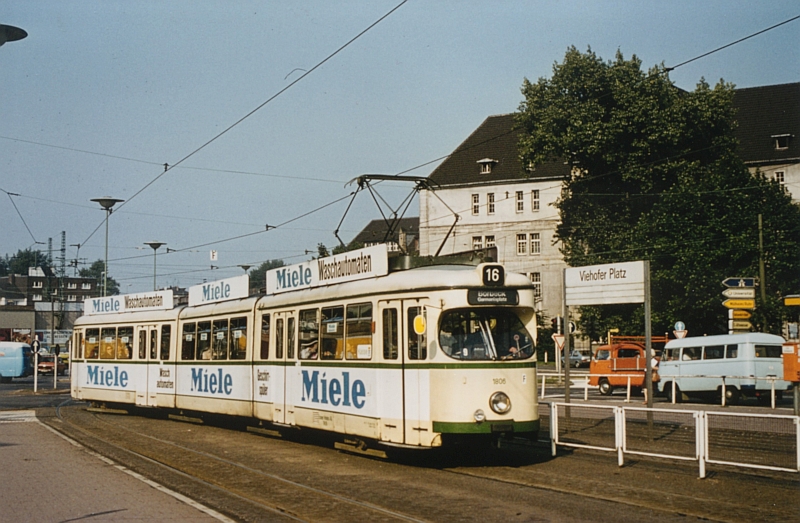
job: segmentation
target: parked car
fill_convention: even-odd
[[[40,354],[38,357],[38,374],[49,374],[53,373],[54,365],[54,360],[55,358],[53,354]],[[64,375],[66,371],[67,367],[63,362],[59,360],[57,368],[58,375]]]
[[[610,396],[615,388],[626,388],[629,382],[632,389],[639,391],[645,387],[645,375],[647,362],[644,336],[612,336],[610,344],[599,347],[591,361],[589,384],[593,386],[598,386],[601,394]],[[650,362],[653,367],[652,381],[656,384],[659,380],[659,374],[657,370],[659,359],[655,350],[655,360]],[[667,337],[653,336],[651,342],[659,345],[667,342]]]
[[[672,340],[666,345],[660,371],[663,382],[659,384],[659,391],[672,400],[674,380],[675,402],[681,402],[686,395],[720,397],[722,390],[722,377],[726,375],[725,384],[726,401],[735,403],[742,397],[755,397],[765,403],[770,400],[773,382],[777,397],[781,398],[783,392],[791,390],[792,384],[779,378],[783,378],[782,346],[785,340],[775,334],[755,333],[694,337]]]
[[[584,354],[577,350],[573,350],[570,355],[569,364],[571,367],[578,368],[582,366],[589,366],[591,360],[590,355]],[[562,365],[564,365],[565,359],[562,354]]]

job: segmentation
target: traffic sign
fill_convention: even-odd
[[[748,330],[752,329],[752,325],[749,321],[733,320],[729,320],[729,328],[732,330]]]
[[[755,309],[755,299],[727,299],[723,301],[722,305],[730,309]]]
[[[677,339],[679,339],[683,338],[687,335],[688,331],[686,330],[674,330],[673,333]]]
[[[679,321],[674,324],[674,330],[679,331],[681,331],[686,330],[684,322],[680,321]]]
[[[755,278],[726,278],[721,284],[727,287],[755,287]]]
[[[796,306],[800,305],[800,295],[789,295],[791,296],[786,296],[784,299],[784,305],[787,306]]]
[[[565,335],[561,334],[554,334],[553,333],[552,338],[555,344],[557,350],[559,351],[563,350],[565,341]]]
[[[739,320],[746,320],[751,318],[752,314],[748,310],[740,309],[730,309],[729,312],[729,318]]]
[[[724,290],[722,293],[726,298],[732,298],[755,299],[755,287],[732,287]]]
[[[38,339],[34,339],[31,344],[31,348],[33,353],[38,353],[41,348],[41,344],[39,340]]]

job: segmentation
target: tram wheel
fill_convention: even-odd
[[[599,392],[603,395],[609,396],[613,393],[613,388],[607,379],[604,378],[599,381]]]

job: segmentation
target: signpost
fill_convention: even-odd
[[[755,309],[755,299],[727,299],[723,301],[722,305],[727,308],[732,309]]]
[[[652,371],[650,280],[650,267],[648,261],[635,261],[571,268],[565,268],[563,277],[564,299],[562,309],[564,318],[568,318],[568,306],[573,305],[597,305],[631,303],[644,303],[646,359],[646,376],[647,406],[651,409],[653,400]],[[569,365],[565,365],[565,402],[569,403]],[[565,357],[570,351],[568,335],[565,339]]]
[[[732,334],[738,331],[748,331],[752,330],[753,326],[748,320],[752,315],[748,310],[756,308],[755,297],[755,286],[758,281],[754,278],[739,278],[731,277],[722,281],[722,285],[727,287],[722,293],[725,298],[722,305],[728,309],[728,319],[729,333]]]
[[[34,357],[33,365],[34,367],[34,393],[36,393],[38,388],[38,359],[39,351],[41,348],[41,344],[37,337],[32,341],[31,346]]]

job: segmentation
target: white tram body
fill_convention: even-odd
[[[523,274],[505,274],[498,264],[430,266],[384,273],[354,281],[306,286],[310,263],[318,263],[321,271],[327,258],[284,268],[282,273],[268,275],[268,295],[257,297],[233,296],[211,303],[193,304],[190,288],[190,305],[171,309],[89,314],[76,321],[73,344],[72,397],[101,404],[130,405],[176,409],[183,412],[214,413],[244,417],[277,426],[305,427],[335,432],[397,446],[436,447],[454,440],[514,434],[532,436],[539,431],[535,351],[536,321],[533,286]],[[271,283],[287,284],[288,289],[270,292]]]

